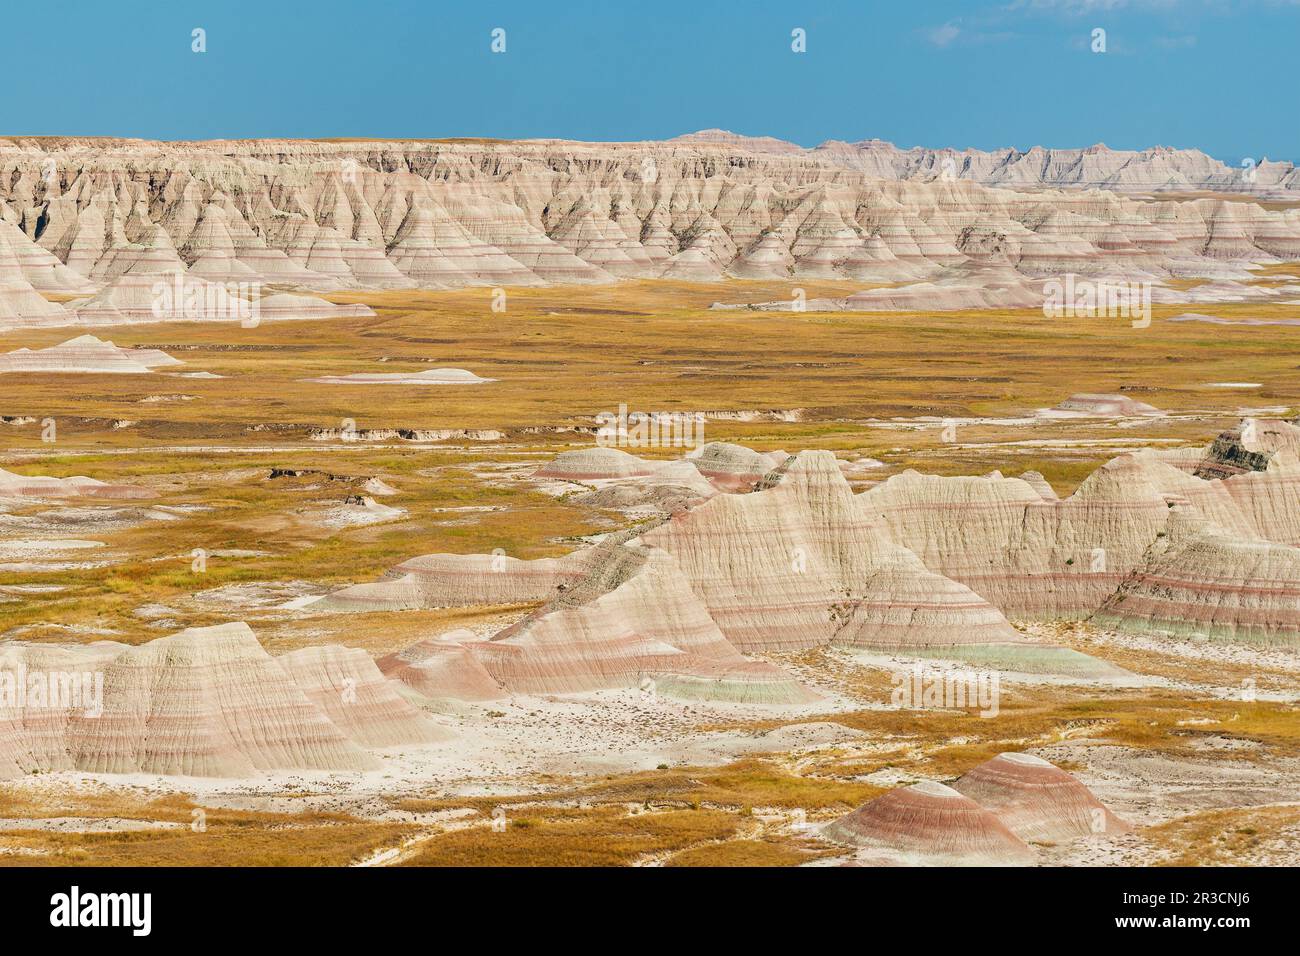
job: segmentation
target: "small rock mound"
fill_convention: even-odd
[[[1083,393],[1074,395],[1050,409],[1039,411],[1042,417],[1114,418],[1125,417],[1151,417],[1164,416],[1164,412],[1146,403],[1138,401],[1122,394],[1093,394]]]
[[[1090,835],[1128,832],[1131,827],[1113,815],[1083,783],[1067,772],[1034,755],[1022,753],[1003,753],[969,771],[953,784],[953,789],[969,797],[994,814],[1015,834],[1026,841],[1059,843]]]
[[[535,477],[539,477],[578,481],[627,478],[646,476],[654,472],[655,465],[617,448],[598,446],[562,452],[553,461],[534,472]]]
[[[1031,848],[1004,825],[992,812],[955,790],[937,782],[923,781],[908,787],[889,791],[825,827],[822,832],[832,840],[865,848],[905,855],[911,861],[933,865],[1025,865],[1033,862],[1034,854]]]

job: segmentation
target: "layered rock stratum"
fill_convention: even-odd
[[[1073,650],[1033,642],[1011,623],[1089,619],[1118,630],[1292,647],[1300,640],[1300,460],[1293,451],[1300,429],[1288,420],[1255,421],[1197,453],[1136,451],[1107,462],[1062,499],[1039,474],[950,478],[907,471],[855,494],[833,454],[821,450],[767,457],[736,445],[712,445],[660,469],[696,468],[699,486],[658,517],[561,558],[524,561],[498,555],[432,555],[406,561],[380,582],[351,586],[308,605],[313,611],[365,611],[529,603],[540,605],[521,621],[485,639],[469,635],[435,644],[385,665],[401,673],[427,658],[437,675],[430,687],[500,687],[516,693],[562,693],[650,684],[668,693],[773,703],[798,702],[807,695],[787,674],[751,656],[829,645],[851,651],[968,660],[1015,670],[1106,680],[1124,672]],[[602,483],[601,495],[622,487],[643,495],[649,463],[617,449],[593,449],[601,454],[566,452],[536,475]],[[1240,463],[1227,477],[1200,477],[1200,469],[1225,457]],[[1236,455],[1233,435],[1256,450]]]
[[[78,646],[6,642],[0,646],[0,676],[6,683],[0,702],[0,778],[58,770],[198,776],[241,777],[278,770],[373,770],[381,764],[366,748],[431,743],[450,738],[451,733],[431,722],[399,692],[400,685],[384,676],[365,652],[337,647],[314,647],[273,659],[245,623],[193,628],[134,647],[107,642]]]
[[[862,848],[864,862],[877,865],[1021,865],[1033,862],[1036,854],[1030,844],[1059,844],[1094,836],[1127,833],[1132,827],[1115,817],[1078,778],[1033,754],[1006,752],[968,771],[950,786],[926,779],[909,787],[891,790],[822,828],[824,837]]]
[[[1248,184],[1232,169],[1193,151],[1028,150],[993,153],[899,150],[882,143],[826,144],[813,150],[714,132],[659,142],[634,143],[407,141],[403,142],[229,141],[178,143],[60,138],[0,140],[0,324],[66,323],[65,308],[43,300],[37,291],[82,294],[131,277],[173,273],[203,281],[313,290],[605,283],[638,276],[692,280],[832,278],[916,285],[902,290],[869,290],[847,302],[848,308],[914,308],[937,297],[955,307],[1037,307],[1043,301],[1039,279],[1052,275],[1243,278],[1246,264],[1300,258],[1300,211],[1218,198],[1138,199],[1128,193],[1231,189],[1291,195],[1300,185],[1293,167],[1262,163]],[[273,305],[288,316],[330,317],[320,305],[288,301]],[[103,320],[105,313],[92,298],[77,321]]]

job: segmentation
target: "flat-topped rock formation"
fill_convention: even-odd
[[[1247,472],[1263,472],[1269,470],[1269,464],[1281,453],[1300,457],[1300,429],[1294,421],[1263,418],[1248,418],[1217,436],[1195,466],[1194,475],[1208,479],[1229,477]]]
[[[478,660],[468,646],[478,642],[479,638],[467,630],[458,630],[421,641],[398,652],[379,659],[377,665],[384,675],[399,682],[419,696],[430,699],[449,699],[473,702],[500,699],[509,694]]]
[[[44,274],[47,284],[57,288],[47,291],[63,291],[56,287],[63,284],[70,291],[84,292],[90,284],[87,279],[66,267],[48,252],[31,242],[22,232],[0,218],[0,331],[56,324],[65,324],[72,319],[66,309],[44,298],[33,285],[32,279]],[[43,258],[52,260],[58,269],[39,270],[35,276],[24,264]]]
[[[399,610],[415,608],[526,604],[551,600],[558,588],[575,584],[587,574],[596,553],[580,551],[562,558],[525,561],[502,554],[476,555],[436,554],[412,558],[394,567],[382,581],[344,588],[307,605],[314,611],[356,611]]]
[[[1076,394],[1049,409],[1043,409],[1038,414],[1043,417],[1115,418],[1128,417],[1157,417],[1166,414],[1151,405],[1122,394]]]

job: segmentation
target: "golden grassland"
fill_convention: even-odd
[[[1222,700],[1161,689],[1090,689],[1015,685],[1005,689],[998,716],[985,720],[974,710],[915,711],[869,708],[815,718],[711,721],[696,730],[763,733],[796,721],[823,720],[864,732],[860,739],[794,756],[780,753],[741,758],[721,766],[674,766],[593,776],[541,776],[513,783],[517,793],[464,797],[439,792],[439,781],[429,781],[429,793],[398,792],[385,800],[398,819],[379,822],[339,812],[278,813],[205,808],[207,829],[199,833],[186,829],[199,800],[178,794],[160,798],[143,791],[86,786],[70,791],[25,783],[0,786],[0,818],[21,819],[78,816],[175,822],[186,825],[174,830],[78,834],[19,829],[0,833],[0,863],[279,865],[347,865],[383,849],[403,848],[395,862],[405,865],[797,865],[840,852],[797,827],[832,820],[896,785],[924,778],[949,781],[998,753],[1073,741],[1085,747],[1119,745],[1149,754],[1236,767],[1300,758],[1300,707],[1283,703]],[[1266,850],[1293,833],[1300,813],[1264,807],[1197,815],[1141,831],[1157,857],[1184,863],[1217,863],[1243,859],[1258,849],[1257,830]],[[844,687],[851,694],[879,687],[878,673],[862,669],[863,685]],[[437,823],[418,822],[419,815],[462,811]],[[504,833],[492,827],[497,808],[506,815]],[[1245,747],[1201,746],[1223,741],[1250,744]],[[292,793],[312,796],[310,787]]]
[[[416,830],[411,825],[362,821],[343,814],[318,812],[282,814],[203,808],[201,828],[196,823],[194,802],[180,794],[148,799],[116,791],[78,791],[71,793],[45,789],[36,794],[0,786],[0,816],[38,819],[65,816],[138,820],[176,824],[175,828],[95,833],[56,832],[34,829],[0,833],[0,866],[86,865],[91,866],[158,866],[183,865],[280,866],[345,865],[411,835]]]
[[[1164,866],[1293,865],[1300,850],[1300,803],[1292,805],[1211,810],[1180,818],[1147,830],[1145,836],[1165,854]]]
[[[0,424],[0,466],[25,474],[76,475],[151,485],[162,503],[211,509],[102,535],[114,565],[60,572],[63,591],[0,604],[0,631],[50,620],[119,631],[128,642],[155,636],[130,610],[230,584],[298,580],[329,584],[368,580],[405,558],[432,552],[489,552],[496,548],[522,558],[559,554],[622,518],[575,506],[510,478],[492,479],[482,469],[503,462],[526,468],[567,443],[588,444],[590,437],[516,430],[589,424],[602,410],[806,410],[804,422],[708,422],[705,437],[770,449],[823,448],[885,462],[877,477],[911,467],[940,474],[1040,471],[1065,494],[1130,438],[1202,444],[1234,419],[1241,404],[1300,406],[1295,346],[1300,330],[1283,326],[1224,327],[1163,321],[1179,307],[1157,307],[1151,327],[1137,330],[1125,320],[1046,320],[1039,313],[994,311],[929,315],[709,311],[710,303],[788,299],[794,283],[637,281],[610,286],[509,289],[506,313],[491,311],[492,290],[347,293],[333,298],[372,304],[375,318],[265,324],[254,329],[182,323],[116,327],[102,333],[120,344],[166,348],[197,370],[228,376],[214,381],[159,375],[0,375],[0,414],[34,417],[36,424]],[[1079,391],[1121,391],[1170,411],[1203,411],[1205,419],[1156,421],[1123,431],[1099,422],[1059,421],[1032,428],[995,423],[962,425],[956,445],[941,442],[940,428],[881,428],[888,417],[1020,416]],[[275,466],[384,478],[402,493],[384,502],[409,511],[404,521],[334,532],[320,524],[318,508],[356,489],[334,484],[316,491],[266,477]],[[309,442],[307,427],[339,427],[345,419],[365,428],[492,428],[508,432],[506,443],[468,446]],[[499,380],[486,385],[437,388],[321,385],[303,381],[324,374],[443,367],[462,366]],[[189,554],[195,549],[267,551],[264,556],[209,560],[204,574],[191,573]],[[1294,314],[1294,306],[1223,305],[1200,309],[1229,317]],[[46,347],[74,334],[64,329],[11,333],[12,347]],[[809,298],[842,296],[860,287],[855,282],[801,282]],[[226,610],[187,607],[185,624],[217,623]],[[1215,381],[1259,381],[1264,388],[1242,392],[1203,387]],[[41,443],[39,422],[50,417],[59,425],[55,444]],[[158,395],[194,395],[195,401],[141,403]],[[22,583],[32,576],[0,572],[0,584]],[[1030,437],[1059,443],[1048,447],[1015,443]]]
[[[116,327],[103,332],[119,344],[161,347],[187,362],[184,371],[208,371],[228,377],[213,381],[165,376],[4,376],[0,381],[3,414],[66,418],[71,437],[82,429],[72,418],[99,417],[95,442],[123,448],[188,441],[274,442],[277,433],[244,429],[267,424],[335,427],[348,418],[360,428],[513,428],[581,423],[624,402],[632,410],[812,409],[814,420],[795,427],[717,425],[719,432],[757,440],[816,439],[852,434],[856,426],[839,418],[1008,415],[1055,404],[1075,391],[1128,391],[1169,410],[1235,407],[1235,396],[1203,388],[1217,381],[1259,381],[1252,402],[1300,405],[1300,385],[1291,355],[1298,332],[1285,326],[1225,327],[1164,321],[1189,307],[1156,305],[1150,328],[1133,328],[1127,319],[1048,319],[1030,310],[924,314],[709,311],[712,301],[788,300],[794,282],[683,283],[659,280],[600,286],[508,290],[508,311],[493,313],[488,288],[443,292],[362,292],[333,295],[336,300],[367,303],[377,310],[375,318],[268,323],[255,328],[178,323]],[[415,370],[443,366],[463,367],[499,380],[489,385],[436,388],[312,384],[304,379],[353,372]],[[1227,317],[1295,316],[1294,305],[1227,304],[1193,309]],[[68,329],[11,333],[12,346],[46,347],[71,336]],[[848,294],[860,283],[801,282],[809,297]],[[140,399],[159,394],[194,394],[196,401],[142,404]],[[8,432],[14,441],[40,448],[38,428]],[[104,436],[104,422],[119,419],[138,423]]]
[[[132,613],[143,603],[167,604],[186,627],[247,618],[273,653],[332,640],[383,654],[453,627],[498,624],[526,607],[285,618],[202,598],[219,587],[297,582],[328,586],[373,579],[403,559],[433,552],[504,552],[523,559],[565,553],[582,537],[628,523],[621,515],[584,508],[491,467],[526,466],[587,437],[517,431],[589,423],[599,411],[807,409],[803,422],[708,422],[706,437],[769,449],[823,448],[885,462],[877,477],[909,467],[945,474],[1038,470],[1066,494],[1127,437],[1204,445],[1242,406],[1300,406],[1299,329],[1282,326],[1225,327],[1164,320],[1187,310],[1231,317],[1295,317],[1296,307],[1249,305],[1157,307],[1150,328],[1133,329],[1126,320],[1048,320],[1036,313],[866,314],[709,311],[711,302],[788,299],[794,283],[629,282],[616,286],[510,290],[506,314],[491,312],[491,290],[340,294],[337,301],[365,301],[376,318],[264,325],[254,330],[181,324],[121,327],[100,333],[121,345],[161,347],[220,380],[149,376],[0,376],[0,414],[57,419],[60,440],[43,445],[37,424],[0,426],[0,466],[26,474],[75,475],[147,485],[159,494],[153,502],[73,502],[90,506],[200,505],[204,510],[85,537],[105,542],[112,565],[46,574],[0,572],[0,585],[46,581],[65,588],[0,604],[0,634],[22,626],[24,639],[99,639],[41,627],[53,623],[112,631],[112,639],[134,644],[165,634]],[[192,800],[90,788],[69,793],[0,786],[0,817],[99,816],[184,823],[182,829],[80,835],[32,830],[0,832],[0,863],[343,865],[409,842],[405,864],[796,865],[832,851],[788,826],[794,810],[822,823],[883,792],[874,774],[951,779],[997,753],[1081,738],[1178,757],[1218,758],[1198,745],[1212,737],[1252,742],[1234,761],[1300,757],[1300,710],[1281,703],[1228,701],[1163,689],[1079,689],[1004,686],[1001,715],[862,709],[823,718],[866,733],[870,747],[830,747],[798,762],[779,754],[712,767],[676,767],[591,778],[537,778],[513,796],[466,798],[438,791],[394,795],[392,807],[412,814],[467,808],[478,812],[467,825],[379,822],[341,814],[207,810],[207,831],[190,831]],[[941,443],[939,431],[881,428],[889,417],[1017,417],[1078,392],[1122,392],[1170,411],[1203,414],[1199,419],[1154,420],[1124,431],[1098,422],[962,425],[958,445]],[[1187,862],[1216,862],[1255,852],[1245,829],[1284,831],[1271,811],[1240,810],[1179,820],[1156,833]],[[1253,676],[1262,689],[1289,685],[1286,673],[1211,664],[1094,642],[1085,629],[1066,629],[1062,642],[1145,675],[1234,686]],[[401,521],[338,531],[321,524],[319,510],[357,489],[346,483],[269,479],[272,467],[308,468],[350,477],[378,476],[400,492],[381,501],[408,511]],[[347,418],[361,428],[494,428],[510,433],[500,444],[434,445],[308,442],[306,427],[338,427]],[[308,384],[317,375],[457,366],[500,380],[489,385],[430,389]],[[835,672],[837,685],[864,702],[889,700],[887,673],[846,667],[821,648],[791,660],[809,675]],[[8,348],[56,345],[79,330],[12,333]],[[759,733],[792,721],[714,721],[698,729]],[[210,557],[202,574],[190,569],[194,549],[266,552],[233,558]],[[808,297],[844,296],[860,284],[804,282]],[[1205,388],[1226,381],[1260,382],[1249,392]],[[507,808],[506,832],[491,831],[490,813]],[[194,401],[141,403],[146,396],[197,395]],[[1294,276],[1290,263],[1260,272],[1265,279]],[[1030,437],[1064,443],[1047,447],[1013,444]],[[36,515],[50,505],[34,503],[13,515]]]
[[[451,831],[428,840],[403,866],[608,866],[629,864],[643,857],[682,850],[705,841],[724,840],[735,834],[739,821],[734,815],[708,810],[677,810],[629,813],[621,808],[606,807],[587,811],[551,810],[543,817],[521,817],[509,820],[504,833],[476,828]]]

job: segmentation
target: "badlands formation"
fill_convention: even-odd
[[[1300,430],[1292,332],[1300,289],[1300,183],[1289,164],[1263,163],[1253,184],[1194,150],[902,150],[877,142],[800,146],[709,131],[659,143],[0,140],[0,737],[0,860],[87,854],[94,862],[523,863],[967,865],[1294,862],[1300,769]],[[1056,322],[1044,317],[1045,283],[1149,283],[1154,322]],[[53,830],[79,818],[143,833]],[[190,829],[191,813],[204,812],[216,841]]]
[[[249,141],[163,144],[132,140],[0,140],[0,329],[148,321],[150,290],[159,275],[183,276],[205,302],[202,318],[247,318],[248,301],[229,302],[211,286],[254,285],[281,290],[260,304],[268,320],[369,314],[284,291],[525,286],[661,278],[695,281],[743,279],[844,279],[899,287],[867,290],[821,306],[855,310],[1038,308],[1044,277],[1073,276],[1153,282],[1164,295],[1169,281],[1198,277],[1216,279],[1195,301],[1229,301],[1241,295],[1248,266],[1300,258],[1300,211],[1216,197],[1159,198],[1160,191],[1228,191],[1243,186],[1238,173],[1194,151],[1028,150],[993,153],[905,150],[878,143],[829,143],[813,149],[714,132],[644,143],[514,142],[510,143]],[[1260,194],[1295,197],[1300,181],[1290,165],[1265,162],[1250,185]],[[37,292],[93,295],[61,305],[44,300]],[[1300,296],[1295,283],[1267,294]]]

